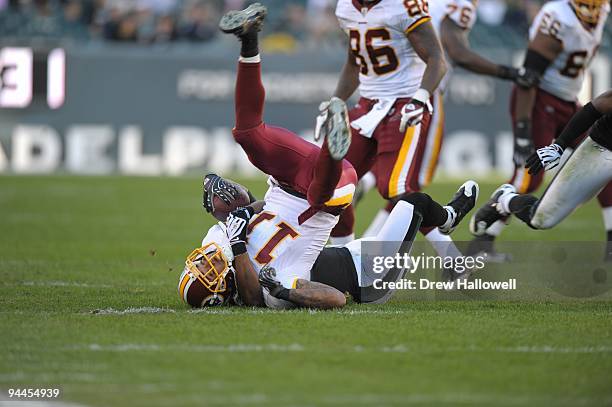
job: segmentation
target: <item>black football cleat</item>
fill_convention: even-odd
[[[485,234],[487,229],[497,221],[507,218],[508,214],[501,213],[498,206],[500,197],[508,193],[516,193],[516,188],[510,184],[503,184],[493,192],[490,199],[473,215],[470,221],[470,232],[476,236],[481,236]]]
[[[439,231],[444,234],[450,234],[462,220],[474,207],[477,201],[479,193],[479,186],[474,180],[468,180],[459,189],[451,201],[445,207],[452,217],[446,224],[438,227]]]
[[[239,37],[255,31],[256,32],[260,31],[263,25],[263,21],[267,14],[267,8],[259,3],[254,3],[245,9],[240,11],[234,10],[227,12],[221,19],[219,25],[220,30],[228,34],[233,34]]]

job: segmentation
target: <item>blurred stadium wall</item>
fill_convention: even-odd
[[[184,44],[164,47],[95,43],[64,45],[5,39],[0,44],[0,173],[40,173],[178,175],[206,170],[244,175],[257,173],[232,139],[234,74],[238,46],[232,39],[220,39],[204,44]],[[510,84],[456,70],[446,100],[446,135],[441,160],[441,171],[454,176],[469,174],[489,174],[493,171],[509,172],[512,143],[508,110]],[[264,55],[264,72],[267,91],[266,122],[292,129],[310,140],[318,104],[332,93],[345,56],[342,45],[319,50],[310,48],[298,52]],[[593,62],[583,94],[585,99],[611,87],[611,51],[606,47]],[[500,63],[520,63],[521,55],[520,46],[489,47],[477,49]]]

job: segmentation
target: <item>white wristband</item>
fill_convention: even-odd
[[[420,102],[425,105],[427,104],[430,98],[430,92],[423,88],[419,88],[412,97],[412,99]]]
[[[239,58],[239,62],[244,63],[260,63],[261,61],[261,59],[260,54],[258,54],[252,57],[244,57],[240,56]]]

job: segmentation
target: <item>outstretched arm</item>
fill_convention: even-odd
[[[603,115],[612,114],[612,89],[597,97],[591,102],[586,105],[577,113],[573,117],[553,144],[539,149],[530,156],[527,162],[527,166],[530,174],[538,174],[542,169],[547,170],[555,168],[560,164],[561,157],[565,149],[570,146],[600,119]]]
[[[455,64],[465,69],[473,72],[479,74],[487,75],[504,79],[514,79],[519,72],[514,68],[496,64],[482,57],[471,49],[468,41],[469,30],[459,26],[447,17],[441,22],[440,37],[443,47],[450,58]]]
[[[563,149],[571,145],[574,141],[580,137],[602,116],[606,114],[612,114],[612,90],[610,90],[598,96],[582,108],[579,112],[574,115],[555,142],[558,145]]]

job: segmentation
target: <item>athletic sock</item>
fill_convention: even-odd
[[[241,56],[239,57],[239,61],[243,63],[259,63],[261,62],[261,58],[259,54],[256,55],[252,57],[245,57]]]
[[[504,215],[508,215],[513,212],[510,208],[511,208],[511,203],[515,197],[519,196],[518,194],[514,193],[509,193],[502,195],[498,200],[498,205],[499,205],[498,209],[498,213],[500,208]]]
[[[258,32],[250,32],[246,34],[239,37],[241,41],[241,51],[240,53],[242,57],[247,58],[253,57],[259,55],[258,40]]]

